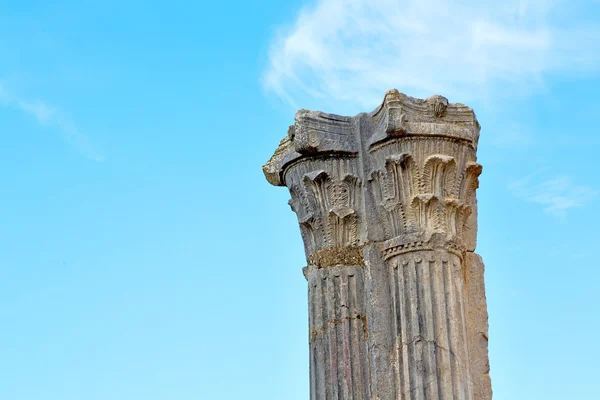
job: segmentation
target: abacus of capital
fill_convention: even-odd
[[[492,398],[487,345],[488,326],[482,260],[475,252],[477,227],[476,189],[482,168],[475,160],[480,127],[472,109],[437,95],[421,101],[391,89],[386,93],[382,104],[372,112],[349,117],[304,110],[298,111],[288,133],[263,169],[267,179],[273,185],[288,187],[291,195],[290,205],[298,218],[308,264],[304,271],[309,287],[310,395],[312,400],[346,399],[359,400],[487,400]]]

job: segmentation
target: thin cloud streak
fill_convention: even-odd
[[[591,187],[584,185],[575,184],[570,176],[564,175],[559,175],[549,179],[538,183],[534,182],[534,177],[530,176],[514,181],[509,184],[509,189],[518,197],[530,202],[544,206],[544,211],[555,216],[564,216],[569,209],[583,206],[592,200],[597,196],[598,192]]]
[[[575,12],[578,4],[571,2],[531,0],[510,0],[502,2],[450,2],[442,0],[320,0],[314,6],[301,9],[293,25],[282,27],[272,42],[269,55],[270,62],[263,76],[264,88],[295,105],[308,97],[329,101],[346,102],[361,107],[377,105],[386,89],[396,87],[413,95],[426,96],[437,92],[462,101],[485,100],[491,91],[496,98],[500,93],[528,92],[544,85],[545,74],[585,70],[592,71],[600,65],[600,40],[600,27],[568,26],[569,21],[559,20],[563,11]]]
[[[56,108],[51,106],[40,100],[28,100],[17,97],[7,91],[4,86],[0,82],[0,106],[15,108],[31,116],[41,125],[47,127],[57,127],[62,138],[76,151],[88,158],[94,161],[101,162],[106,158],[98,152],[91,143],[89,137],[81,132],[79,130],[73,121],[67,117]]]

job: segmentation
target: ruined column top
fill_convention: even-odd
[[[339,115],[301,109],[295,114],[295,122],[288,130],[288,134],[280,143],[274,154],[263,167],[263,171],[270,184],[284,187],[283,174],[287,166],[301,158],[336,153],[342,155],[357,155],[361,149],[361,145],[368,150],[376,147],[383,142],[396,138],[423,137],[435,137],[444,138],[468,144],[476,151],[479,137],[480,126],[473,110],[462,103],[449,103],[447,98],[437,94],[426,99],[413,98],[393,89],[386,92],[382,104],[370,113],[361,113],[353,117]]]
[[[487,343],[487,319],[481,258],[475,254],[477,230],[477,190],[482,169],[476,154],[480,127],[472,109],[438,95],[421,100],[390,89],[376,110],[350,117],[305,110],[297,111],[294,123],[263,170],[270,184],[288,187],[290,195],[289,206],[296,214],[305,251],[307,266],[302,270],[308,282],[310,338],[310,400],[343,399],[365,400],[372,399],[491,400]]]

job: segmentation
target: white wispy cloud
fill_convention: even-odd
[[[308,103],[304,97],[351,103],[361,107],[372,106],[379,102],[385,90],[396,87],[413,95],[422,96],[438,93],[465,101],[485,99],[492,90],[496,98],[500,92],[526,92],[543,85],[546,74],[596,69],[600,64],[600,28],[595,23],[587,26],[574,16],[584,8],[579,1],[525,0],[484,1],[410,0],[321,0],[301,10],[292,24],[281,27],[270,47],[269,63],[263,77],[264,87],[295,105]]]
[[[37,119],[40,124],[44,125],[48,125],[52,123],[52,121],[56,114],[56,110],[52,108],[40,100],[36,100],[32,102],[28,101],[20,100],[15,100],[16,105],[22,110],[32,115]]]
[[[15,108],[33,117],[40,125],[49,127],[51,126],[57,128],[62,138],[75,150],[88,158],[99,162],[104,161],[105,157],[97,151],[91,142],[89,137],[80,131],[72,120],[55,107],[51,106],[39,99],[31,100],[18,97],[8,91],[0,81],[0,106]]]
[[[565,215],[566,211],[572,208],[583,206],[597,196],[598,192],[589,186],[574,183],[572,177],[565,175],[559,175],[549,179],[537,183],[535,176],[530,176],[511,182],[509,187],[513,194],[530,202],[539,204],[543,206],[545,212],[555,215]]]

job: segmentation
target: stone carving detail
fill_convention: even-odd
[[[381,217],[386,232],[386,236],[393,237],[412,231],[416,228],[415,223],[414,216],[411,212],[411,200],[414,195],[413,184],[418,182],[419,176],[415,164],[410,155],[406,154],[402,154],[397,156],[391,156],[386,159],[386,171],[376,170],[371,175],[371,182],[375,181],[373,192],[377,202],[380,207]]]
[[[448,105],[448,101],[445,97],[437,95],[436,95],[429,98],[428,101],[429,102],[433,112],[436,117],[439,118],[443,117],[445,115]]]
[[[307,154],[323,151],[346,151],[351,152],[354,146],[352,132],[351,118],[330,114],[305,110],[300,110],[296,115],[296,124],[292,131],[292,135],[295,149],[298,153]]]
[[[351,175],[345,175],[343,179],[337,181],[333,180],[325,171],[320,170],[303,175],[302,186],[295,184],[290,187],[291,199],[289,203],[293,211],[297,214],[302,234],[304,240],[310,244],[309,248],[317,248],[318,242],[323,248],[334,247],[340,247],[356,245],[358,240],[358,216],[356,210],[360,203],[360,181],[358,177]]]
[[[478,177],[482,169],[477,163],[470,163],[462,174],[458,171],[455,159],[451,156],[438,154],[428,155],[423,165],[419,165],[410,154],[404,153],[399,155],[393,155],[386,158],[386,170],[376,170],[371,174],[370,181],[382,223],[387,237],[391,238],[406,234],[422,233],[425,237],[437,233],[443,233],[450,239],[459,238],[471,212],[473,197],[478,184]]]
[[[422,101],[393,90],[386,92],[383,103],[373,112],[347,117],[300,109],[294,123],[271,159],[263,168],[269,183],[289,187],[291,208],[297,215],[309,265],[302,270],[309,284],[310,357],[311,399],[446,400],[491,400],[491,389],[487,351],[487,319],[481,259],[474,253],[477,209],[476,193],[482,168],[475,160],[480,128],[472,109],[459,103],[449,103],[444,96],[434,96]]]

